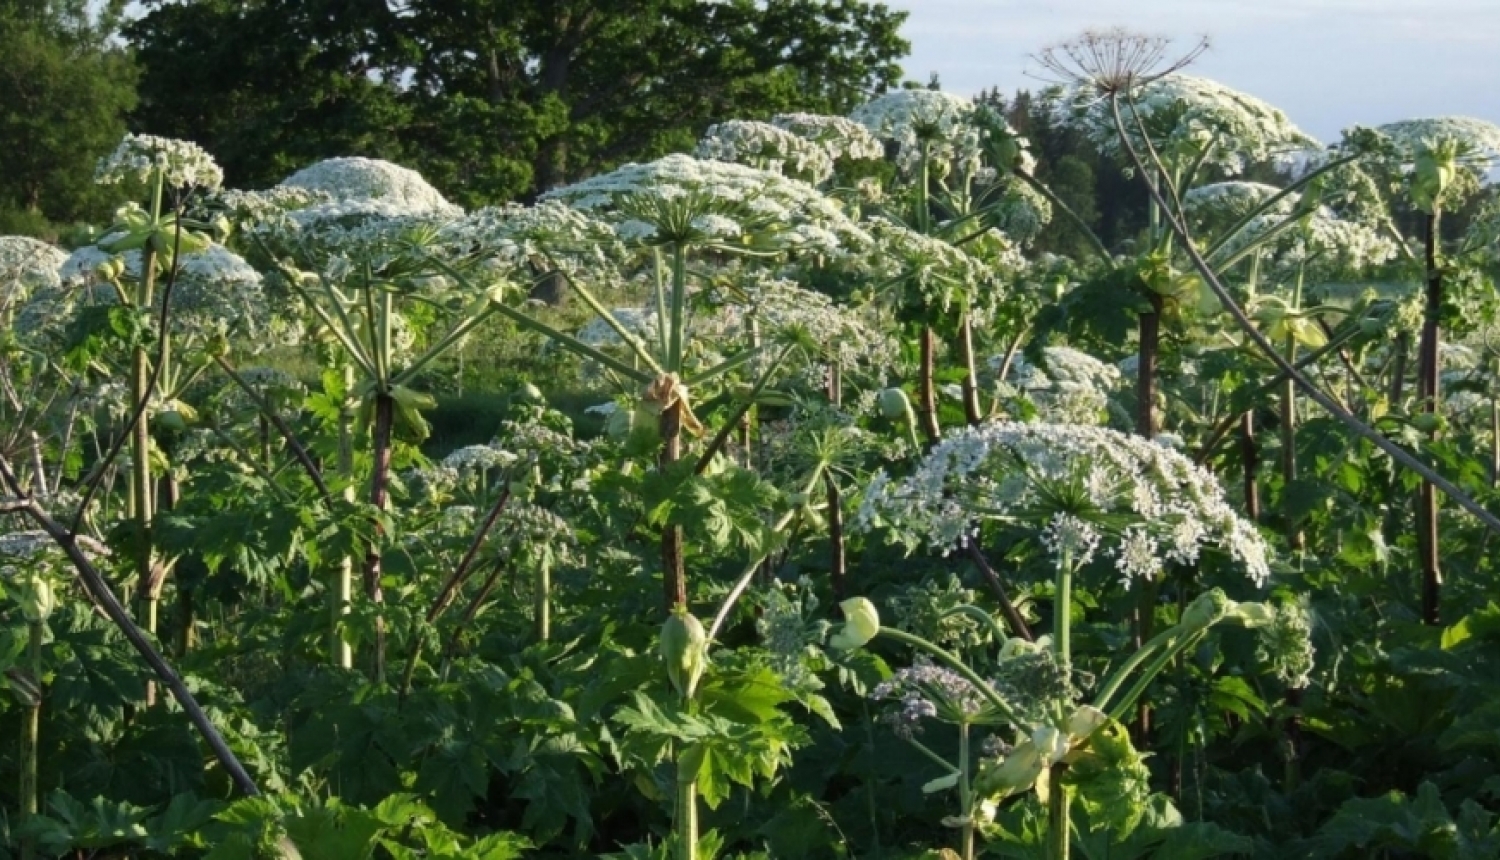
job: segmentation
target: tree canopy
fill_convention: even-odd
[[[419,169],[450,197],[467,205],[528,195],[624,162],[648,158],[691,144],[709,123],[724,116],[759,116],[787,110],[841,111],[900,80],[898,60],[909,48],[897,31],[906,14],[866,0],[737,0],[715,3],[680,0],[419,0],[400,5],[319,0],[195,0],[183,4],[157,1],[126,31],[143,68],[136,125],[154,132],[194,139],[219,156],[232,183],[269,184],[309,160],[341,153],[400,159]]]
[[[5,170],[0,171],[0,212],[24,212],[26,218],[67,220],[86,214],[98,197],[92,181],[94,160],[116,142],[124,130],[124,114],[135,104],[134,69],[126,52],[108,41],[118,4],[93,5],[81,0],[32,0],[28,2],[0,2],[0,109],[0,147],[6,154]]]

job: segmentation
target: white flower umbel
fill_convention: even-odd
[[[1135,121],[1136,114],[1169,167],[1185,168],[1199,159],[1229,175],[1239,174],[1251,163],[1279,160],[1286,156],[1319,148],[1319,143],[1296,127],[1280,110],[1259,99],[1205,78],[1178,73],[1157,78],[1119,99],[1126,133],[1137,148],[1144,148],[1144,140]],[[1053,102],[1054,115],[1061,121],[1079,129],[1106,154],[1119,155],[1123,151],[1109,99],[1100,96],[1096,87],[1086,81],[1063,91]]]
[[[611,223],[623,242],[661,245],[680,242],[732,249],[758,234],[778,248],[833,255],[850,246],[863,247],[870,239],[835,203],[812,186],[771,171],[675,153],[647,164],[633,164],[544,194],[542,201],[557,200]],[[727,221],[743,219],[733,231]],[[706,215],[721,216],[711,221],[701,219]]]
[[[1398,247],[1378,226],[1340,218],[1331,207],[1321,205],[1298,214],[1303,198],[1296,192],[1286,195],[1221,242],[1214,259],[1226,258],[1281,227],[1291,217],[1301,222],[1281,231],[1263,246],[1266,280],[1306,265],[1304,274],[1324,276],[1355,275],[1396,258]],[[1190,217],[1202,227],[1226,231],[1280,193],[1281,189],[1259,183],[1231,181],[1206,185],[1189,191],[1182,202]]]
[[[127,134],[114,151],[99,162],[94,179],[100,184],[115,184],[129,180],[146,186],[158,172],[165,188],[172,189],[196,188],[211,191],[218,189],[223,183],[223,172],[210,155],[198,145],[191,142],[148,135]]]
[[[45,242],[22,236],[0,236],[0,319],[4,319],[6,314],[37,291],[54,290],[60,286],[59,269],[68,258],[67,253]]]
[[[740,164],[776,172],[814,184],[820,184],[833,174],[833,160],[824,147],[772,124],[754,121],[732,120],[710,126],[694,152],[698,157]]]
[[[1490,121],[1458,116],[1440,117],[1405,120],[1379,126],[1376,130],[1391,140],[1403,153],[1414,154],[1425,148],[1430,149],[1444,142],[1451,142],[1457,146],[1458,162],[1484,175],[1500,161],[1500,127]]]
[[[174,285],[170,295],[172,331],[181,335],[204,336],[221,332],[263,339],[273,323],[259,273],[240,256],[216,243],[205,250],[181,255]],[[73,252],[59,269],[62,289],[37,294],[31,309],[42,323],[55,325],[67,319],[79,307],[117,301],[114,289],[98,280],[97,268],[112,257],[94,246],[85,246]],[[139,278],[143,259],[139,251],[129,251],[121,255],[127,279]],[[262,348],[273,344],[250,341],[251,346]],[[156,296],[158,304],[164,291],[159,288]]]
[[[321,220],[355,214],[368,214],[382,217],[429,216],[455,217],[463,213],[460,208],[450,203],[416,171],[385,161],[360,157],[346,157],[324,160],[296,172],[282,182],[282,186],[328,194],[329,202],[300,210],[303,218]]]
[[[836,162],[842,159],[856,160],[879,160],[885,156],[884,146],[865,126],[845,117],[801,113],[778,114],[771,119],[771,124],[819,146],[825,151],[831,161]]]
[[[971,175],[978,169],[981,150],[980,129],[973,121],[975,107],[972,101],[964,97],[935,90],[915,89],[894,91],[880,96],[854,109],[849,117],[864,126],[877,137],[898,145],[897,165],[906,174],[918,169],[924,145],[932,162],[949,166],[958,172]]]
[[[514,275],[518,279],[529,279],[537,269],[561,271],[574,278],[587,274],[591,281],[608,280],[624,251],[613,232],[615,228],[589,214],[557,201],[546,201],[534,206],[506,205],[478,209],[443,226],[438,235],[437,250],[451,260],[473,259],[496,276]]]
[[[1100,424],[1106,421],[1110,397],[1120,386],[1122,378],[1120,369],[1073,348],[1065,346],[1048,346],[1043,349],[1043,367],[1034,366],[1022,355],[1014,356],[1006,379],[1001,381],[1022,393],[1035,409],[1039,418],[1044,422],[1078,424]],[[1003,357],[995,356],[988,363],[997,370],[1003,363]]]
[[[1074,560],[1097,533],[1099,554],[1112,560],[1125,585],[1157,575],[1169,561],[1190,562],[1207,546],[1224,551],[1259,586],[1268,581],[1267,545],[1251,523],[1241,518],[1226,502],[1214,477],[1182,454],[1142,438],[1099,427],[1050,424],[997,423],[964,429],[933,446],[910,477],[895,483],[880,476],[869,489],[856,526],[866,528],[882,524],[911,548],[925,543],[946,552],[973,535],[976,520],[989,519],[1037,532],[1051,548],[1071,550]]]

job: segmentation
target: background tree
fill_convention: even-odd
[[[416,168],[454,201],[469,205],[527,195],[623,163],[689,147],[708,124],[726,116],[755,117],[793,109],[841,113],[901,76],[895,61],[909,49],[897,32],[906,14],[863,0],[699,3],[692,0],[418,0],[401,6],[332,4],[325,0],[210,0],[169,4],[158,2],[128,31],[144,69],[139,123],[161,133],[192,138],[218,153],[232,184],[269,184],[311,159],[352,154],[398,159]]]
[[[123,2],[91,4],[81,0],[3,0],[0,9],[0,97],[0,147],[6,152],[6,168],[0,172],[0,232],[50,233],[49,221],[71,221],[104,214],[104,203],[92,181],[95,160],[109,151],[124,132],[124,116],[135,105],[134,67],[126,51],[111,41]]]

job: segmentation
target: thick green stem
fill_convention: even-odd
[[[1298,468],[1296,449],[1296,386],[1290,378],[1283,383],[1280,395],[1281,403],[1281,425],[1280,430],[1281,444],[1282,492],[1284,499],[1290,491],[1293,483],[1297,480]],[[1296,523],[1288,521],[1286,525],[1289,546],[1293,551],[1300,552],[1305,548],[1304,535]],[[1294,337],[1288,333],[1285,344],[1285,354],[1289,362],[1295,361],[1297,344]]]
[[[1071,666],[1071,598],[1073,571],[1073,565],[1070,550],[1065,550],[1058,565],[1056,578],[1054,612],[1055,646],[1059,665],[1065,669]]]
[[[1070,817],[1069,811],[1070,799],[1068,791],[1062,783],[1062,777],[1066,770],[1066,764],[1058,763],[1051,766],[1049,779],[1048,814],[1048,860],[1068,860],[1071,846]]]
[[[351,640],[344,626],[344,619],[352,610],[354,569],[354,558],[345,553],[333,572],[333,586],[330,590],[329,642],[333,665],[343,669],[353,669],[353,652]],[[338,429],[338,468],[345,485],[343,495],[346,502],[353,502],[355,498],[353,478],[354,464],[352,423],[354,415],[346,402],[354,384],[354,368],[346,365],[343,371],[346,403],[340,410]]]
[[[679,860],[696,860],[698,839],[697,785],[695,772],[679,756],[677,783],[676,806],[677,811],[676,830]]]
[[[964,376],[961,388],[966,421],[971,427],[980,424],[984,417],[978,394],[978,379],[973,339],[972,318],[966,314],[963,319],[959,339],[960,356],[964,370]]]
[[[38,812],[38,766],[39,722],[41,703],[40,693],[42,676],[41,653],[44,635],[44,623],[39,621],[29,623],[28,636],[28,670],[37,690],[36,698],[26,706],[22,727],[20,760],[21,769],[19,790],[20,812],[19,823],[23,824]],[[21,853],[22,860],[32,860],[36,857],[34,841],[30,837],[22,840]]]
[[[134,516],[139,544],[136,556],[137,588],[146,632],[153,637],[157,634],[156,607],[160,586],[154,580],[151,528],[153,517],[153,482],[150,458],[150,403],[154,394],[151,388],[150,360],[145,347],[138,344],[131,353],[132,383],[132,402],[144,405],[131,431],[131,492],[134,503]],[[135,299],[138,308],[150,308],[154,299],[156,252],[148,248],[143,256],[141,282]],[[156,684],[149,680],[146,691],[146,705],[154,705],[156,698]],[[165,330],[157,334],[165,340],[169,335]]]
[[[974,806],[970,782],[970,736],[968,723],[961,723],[959,727],[959,766],[958,787],[960,795],[960,805],[962,818],[961,833],[961,855],[964,860],[974,860],[975,843]]]
[[[537,564],[535,573],[533,603],[534,627],[536,638],[539,642],[547,642],[550,637],[550,622],[551,618],[550,607],[551,575],[550,565],[545,559]]]

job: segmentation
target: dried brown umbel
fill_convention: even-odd
[[[1208,38],[1202,37],[1186,52],[1174,59],[1168,59],[1169,38],[1132,32],[1121,27],[1105,30],[1090,30],[1073,39],[1050,46],[1031,58],[1046,72],[1035,76],[1048,82],[1092,90],[1102,97],[1124,94],[1131,90],[1181,70],[1198,58],[1209,46]]]

